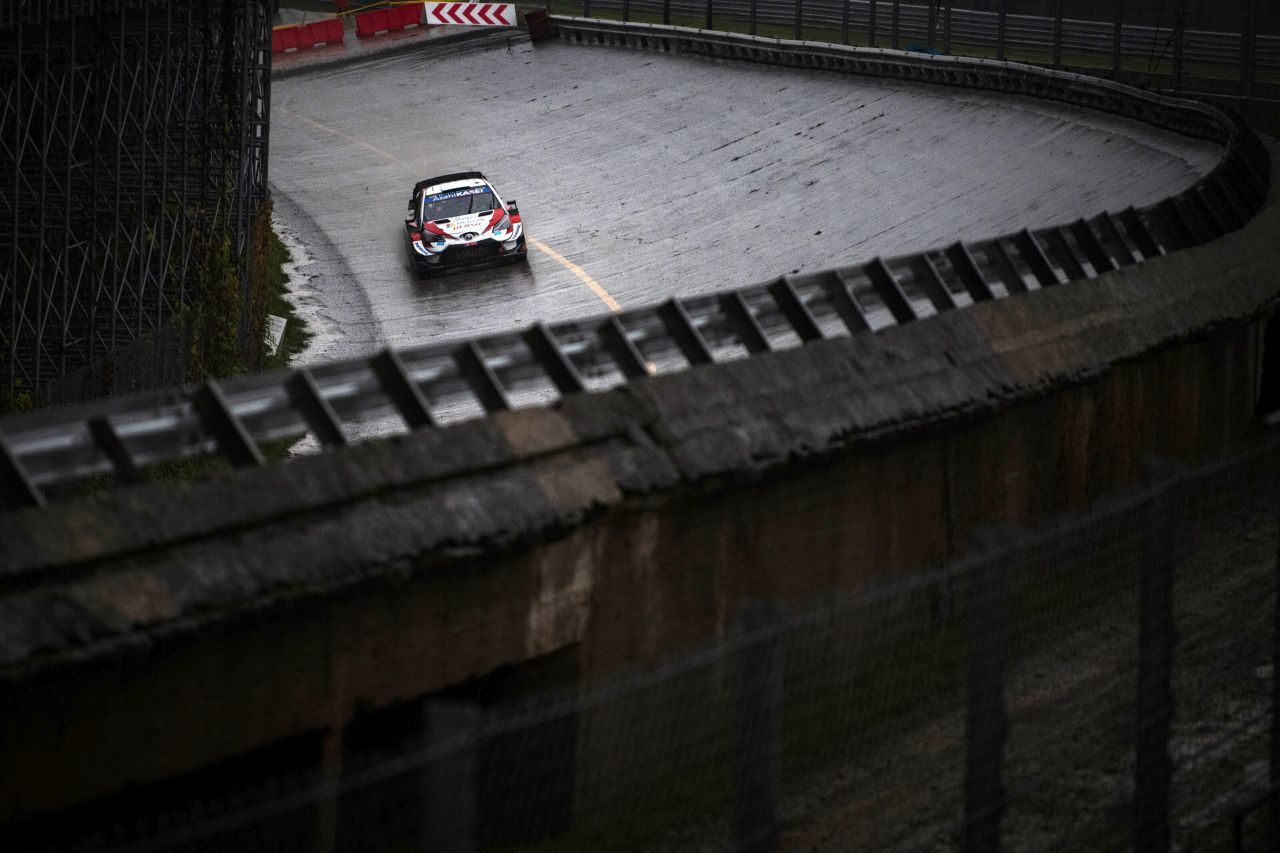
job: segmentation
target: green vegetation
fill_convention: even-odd
[[[272,204],[267,200],[255,220],[250,270],[253,280],[250,292],[254,312],[249,324],[253,339],[245,357],[241,357],[238,336],[242,304],[237,267],[233,261],[229,237],[204,245],[195,280],[189,283],[193,293],[198,294],[184,317],[190,330],[189,379],[195,382],[207,377],[223,378],[247,372],[249,362],[264,370],[285,367],[306,345],[311,336],[287,299],[288,281],[283,267],[292,260],[289,251],[270,226]],[[147,482],[203,479],[231,468],[223,457],[209,455],[162,462],[147,466],[142,472]],[[99,493],[109,489],[114,479],[109,475],[100,475],[51,491],[66,497]],[[263,338],[267,314],[286,318],[286,329],[276,353],[267,354]],[[266,458],[283,458],[292,442],[276,442],[261,448]],[[19,411],[21,402],[15,397],[13,409]]]
[[[263,370],[286,367],[295,355],[305,347],[311,336],[288,300],[288,279],[283,267],[292,260],[289,251],[271,227],[272,204],[267,200],[255,218],[250,269],[252,278],[249,359]],[[238,284],[229,260],[229,243],[225,242],[210,255],[200,282],[201,294],[209,300],[201,304],[192,349],[192,378],[223,377],[246,372],[244,361],[237,357],[236,337],[241,303]],[[203,456],[158,463],[145,470],[147,481],[186,480],[204,478],[231,468],[221,456]],[[264,338],[268,314],[286,318],[286,327],[280,345],[274,353],[267,354]],[[279,442],[261,448],[266,458],[283,458],[292,442]]]
[[[287,248],[272,229],[267,229],[267,243],[265,249],[265,276],[266,314],[284,317],[287,323],[280,346],[274,354],[264,356],[262,366],[267,369],[286,367],[295,356],[304,349],[312,336],[302,321],[298,318],[286,296],[288,292],[288,281],[283,267],[292,260]]]

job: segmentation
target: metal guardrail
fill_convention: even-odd
[[[1264,204],[1270,183],[1269,152],[1243,122],[1214,108],[1079,75],[998,62],[769,39],[672,27],[554,17],[560,36],[572,42],[627,45],[889,77],[1041,97],[1120,114],[1224,145],[1225,156],[1212,172],[1187,189],[1157,204],[907,255],[870,261],[583,320],[535,325],[523,331],[383,352],[374,356],[54,408],[0,419],[0,505],[9,508],[44,505],[49,487],[103,474],[127,482],[140,479],[149,463],[218,453],[234,466],[262,465],[262,445],[312,434],[324,448],[351,443],[354,429],[387,432],[397,419],[412,430],[518,407],[546,404],[566,395],[605,389],[694,366],[747,357],[843,335],[867,334],[973,304],[1093,277],[1156,256],[1209,242],[1246,224]]]
[[[1147,59],[1150,74],[1159,59],[1193,69],[1204,66],[1237,70],[1238,76],[1227,80],[1195,74],[1195,91],[1280,99],[1280,84],[1257,81],[1256,72],[1280,71],[1280,36],[1259,34],[1244,14],[1239,32],[1186,29],[1179,36],[1171,8],[1169,26],[1155,27],[1123,22],[1124,5],[1117,2],[1115,20],[1096,20],[1016,14],[955,7],[949,0],[936,3],[897,3],[892,0],[862,0],[583,0],[569,5],[582,9],[583,18],[600,11],[621,15],[624,21],[642,15],[668,23],[672,20],[705,20],[706,30],[728,22],[747,25],[749,34],[764,26],[791,28],[798,39],[805,28],[829,29],[847,45],[853,32],[874,46],[939,48],[943,53],[981,49],[1003,56],[1006,51],[1036,51],[1052,57],[1057,66],[1079,57],[1110,59],[1106,72],[1121,69],[1123,59]]]

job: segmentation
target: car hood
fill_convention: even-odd
[[[436,222],[435,225],[451,237],[461,239],[474,239],[484,234],[494,219],[494,212],[486,212],[478,214],[470,214],[453,218],[446,222]],[[474,237],[466,238],[467,234],[475,235]]]

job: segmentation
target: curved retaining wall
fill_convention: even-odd
[[[1280,293],[1280,208],[1272,206],[1219,240],[1082,281],[940,314],[923,321],[629,384],[604,394],[567,396],[557,408],[517,411],[195,483],[145,487],[48,511],[30,509],[0,514],[0,690],[0,824],[172,776],[296,736],[335,739],[358,716],[532,658],[569,653],[577,673],[603,672],[723,633],[741,598],[802,598],[863,588],[965,551],[971,528],[992,519],[1018,524],[1081,505],[1133,481],[1149,456],[1195,461],[1247,442],[1260,380],[1264,325]]]
[[[1155,205],[923,252],[862,262],[717,294],[505,334],[402,350],[395,355],[330,363],[307,371],[256,375],[205,387],[155,393],[0,420],[0,464],[8,464],[15,488],[0,488],[0,499],[11,505],[40,502],[47,486],[103,472],[134,480],[137,466],[217,449],[234,464],[261,464],[256,445],[312,431],[324,445],[344,445],[343,425],[398,410],[414,426],[433,423],[432,407],[500,411],[525,398],[556,399],[597,385],[646,379],[658,374],[841,335],[868,333],[981,302],[1084,279],[1213,240],[1249,221],[1266,197],[1271,162],[1256,137],[1244,124],[1209,106],[1168,98],[1096,79],[1013,64],[796,42],[649,25],[557,18],[560,35],[573,41],[616,43],[858,73],[1046,98],[1114,113],[1223,145],[1224,159],[1202,180]]]

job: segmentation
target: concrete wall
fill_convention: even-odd
[[[806,599],[861,589],[963,552],[974,524],[996,520],[1020,524],[1086,503],[1134,480],[1145,457],[1197,461],[1248,442],[1259,388],[1264,325],[1280,292],[1280,208],[1272,205],[1247,228],[1218,242],[1090,281],[987,304],[868,336],[837,340],[571,399],[557,409],[516,412],[197,483],[140,487],[109,503],[86,501],[53,511],[0,515],[0,739],[0,823],[17,820],[198,769],[300,735],[316,738],[320,774],[340,773],[341,731],[351,720],[517,663],[572,648],[581,674],[603,673],[724,634],[743,597]]]

